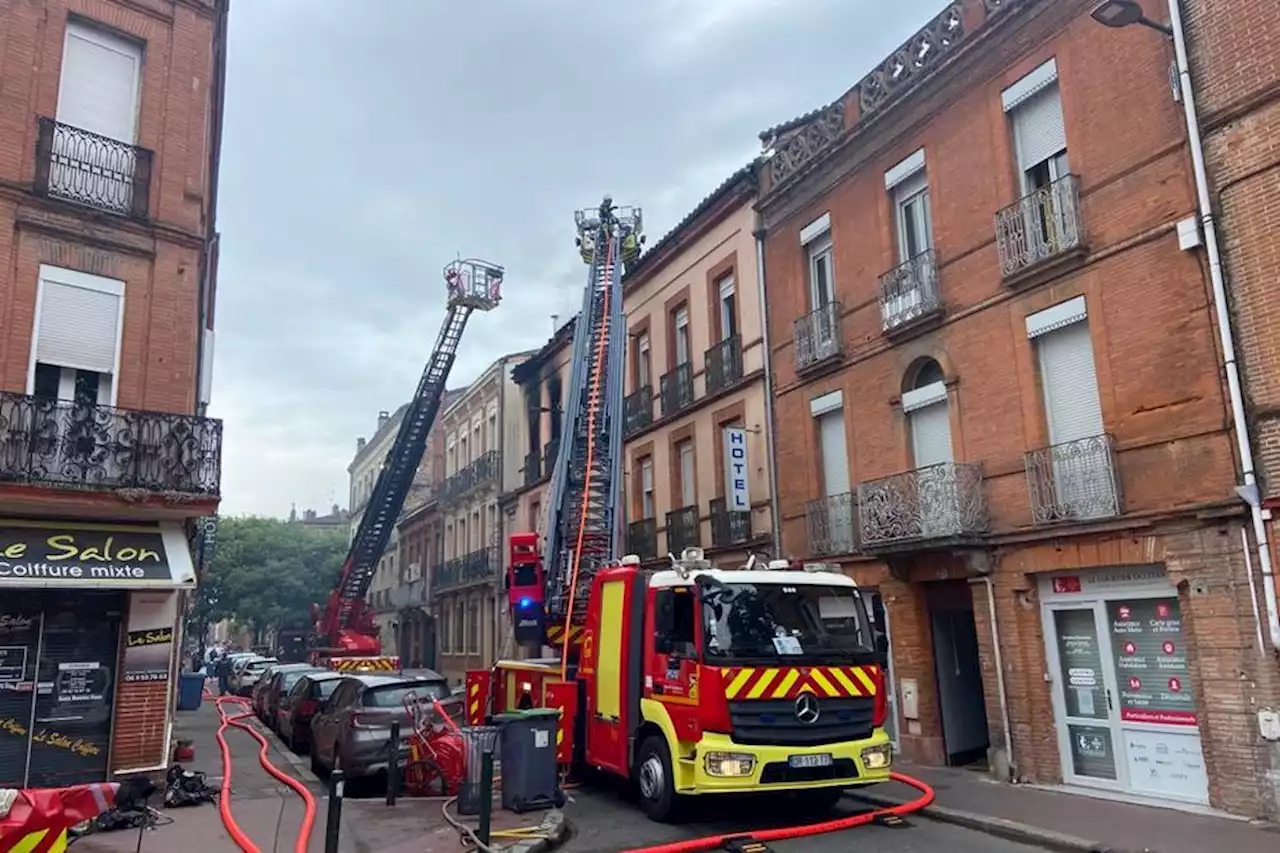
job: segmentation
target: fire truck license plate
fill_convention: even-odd
[[[813,768],[828,767],[832,765],[833,761],[832,755],[828,753],[814,754],[790,755],[788,759],[789,766],[793,768]]]

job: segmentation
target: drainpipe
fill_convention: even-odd
[[[986,588],[994,656],[994,664],[996,669],[998,694],[1001,711],[1005,758],[1012,778],[1016,775],[1011,772],[1015,766],[1011,733],[1011,721],[1004,675],[1002,652],[995,601],[994,586],[990,576],[982,576]]]
[[[203,398],[206,359],[213,359],[213,353],[206,350],[206,336],[213,327],[214,304],[216,297],[217,265],[220,243],[217,227],[218,186],[220,177],[220,153],[223,136],[227,63],[228,23],[230,0],[220,0],[216,4],[213,35],[214,45],[213,65],[210,92],[209,148],[206,174],[208,202],[206,235],[199,262],[197,275],[198,323],[196,343],[196,413],[202,416],[206,415],[207,403]]]
[[[753,235],[756,241],[756,264],[758,299],[760,308],[764,354],[766,427],[765,432],[769,470],[770,506],[772,530],[772,550],[774,558],[782,558],[781,539],[781,517],[778,490],[776,437],[776,420],[774,404],[774,381],[765,278],[765,230],[761,221],[762,217],[757,213],[757,228]]]
[[[1223,353],[1223,367],[1228,385],[1234,428],[1244,483],[1236,491],[1249,504],[1260,571],[1262,577],[1269,632],[1273,648],[1280,652],[1280,607],[1277,602],[1277,585],[1255,472],[1255,468],[1242,394],[1235,344],[1231,324],[1217,231],[1206,171],[1204,152],[1189,63],[1186,40],[1179,0],[1169,0],[1168,4],[1183,105],[1202,225],[1205,237],[1217,324]]]

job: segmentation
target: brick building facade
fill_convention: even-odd
[[[0,258],[0,498],[0,785],[49,787],[168,767],[182,613],[198,572],[192,553],[198,518],[215,513],[220,495],[221,423],[202,416],[209,397],[216,259],[215,206],[226,39],[226,2],[218,0],[0,0]]]
[[[760,201],[776,387],[777,463],[783,547],[789,556],[834,561],[858,579],[890,637],[894,737],[906,758],[936,764],[987,763],[995,776],[1261,816],[1277,812],[1272,750],[1259,737],[1254,711],[1277,700],[1276,660],[1259,641],[1247,516],[1235,493],[1235,461],[1203,249],[1179,245],[1197,206],[1181,111],[1169,87],[1170,46],[1146,33],[1102,30],[1084,0],[962,0],[953,3],[835,103],[762,134],[767,150]]]

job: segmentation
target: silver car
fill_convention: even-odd
[[[246,659],[237,663],[229,680],[229,686],[235,695],[246,697],[251,695],[254,687],[267,668],[278,663],[277,659],[265,657],[255,657]]]

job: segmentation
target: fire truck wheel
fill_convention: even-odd
[[[637,757],[636,779],[642,808],[650,819],[660,822],[669,822],[675,819],[679,801],[674,789],[672,762],[666,742],[662,737],[652,736],[642,742]]]

